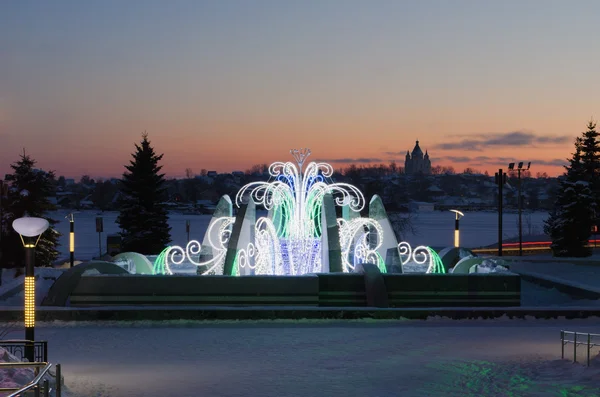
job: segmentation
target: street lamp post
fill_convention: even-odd
[[[523,162],[519,162],[517,167],[518,183],[518,211],[519,245],[519,256],[522,256],[523,253],[522,248],[522,205],[521,172],[523,170],[528,170],[530,169],[531,162],[528,162],[527,168],[525,169]],[[509,170],[514,170],[515,163],[509,163]]]
[[[450,211],[455,213],[455,219],[454,240],[454,247],[459,248],[460,244],[459,227],[459,223],[460,217],[464,216],[464,215],[461,211],[455,210],[450,210]]]
[[[13,229],[20,235],[25,251],[25,263],[24,308],[25,339],[26,341],[25,356],[30,362],[34,362],[34,347],[33,343],[35,340],[35,277],[34,273],[35,255],[35,249],[41,236],[49,228],[49,223],[46,219],[31,217],[22,217],[14,220],[12,224]]]

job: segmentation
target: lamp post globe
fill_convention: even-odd
[[[32,217],[23,217],[14,220],[12,224],[13,229],[23,237],[38,237],[49,228],[49,223],[46,219],[42,218]]]

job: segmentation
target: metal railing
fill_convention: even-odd
[[[44,362],[34,363],[0,363],[0,370],[7,368],[34,368],[36,374],[35,378],[25,385],[13,388],[0,388],[0,393],[5,392],[11,392],[4,397],[24,397],[29,395],[31,391],[35,397],[41,397],[39,396],[49,397],[52,390],[49,383],[48,377],[52,377],[55,378],[55,397],[61,397],[62,391],[62,381],[61,368],[60,364],[57,364],[55,374],[53,374],[49,371],[53,364]],[[39,367],[43,367],[41,371]]]
[[[34,355],[34,362],[48,362],[48,348],[47,341],[39,341],[17,340],[0,340],[0,346],[6,350],[11,354],[22,360],[25,358],[25,352],[27,345],[31,346],[31,343],[33,343]]]
[[[590,352],[593,347],[600,347],[600,334],[586,333],[580,333],[571,331],[567,331],[561,330],[561,358],[564,359],[565,353],[565,345],[569,344],[569,343],[573,344],[573,363],[577,362],[577,348],[579,345],[583,345],[587,346],[587,366],[591,365],[590,364]],[[564,338],[568,335],[573,335],[573,339],[571,340]],[[584,339],[578,340],[578,336]]]

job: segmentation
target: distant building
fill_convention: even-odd
[[[424,155],[419,145],[418,139],[412,153],[407,152],[405,161],[405,165],[404,169],[406,174],[424,174],[428,175],[431,174],[431,162],[428,155],[427,150]]]

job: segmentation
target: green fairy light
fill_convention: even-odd
[[[445,270],[443,263],[437,252],[430,247],[426,247],[431,257],[431,262],[432,260],[433,266],[431,272],[433,274],[442,274],[446,273]]]
[[[166,255],[170,247],[167,247],[158,255],[154,262],[153,267],[153,274],[155,275],[159,274],[163,275],[166,274],[166,270],[165,263]]]

